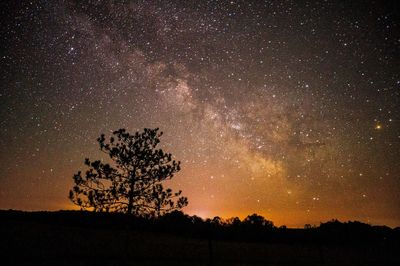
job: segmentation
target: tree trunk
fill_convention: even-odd
[[[128,208],[127,212],[128,214],[132,214],[133,210],[133,202],[134,190],[135,178],[135,174],[136,170],[134,170],[133,173],[130,178],[130,189],[128,193]]]
[[[128,208],[127,212],[128,214],[132,214],[133,206],[133,194],[132,189],[131,189],[128,194],[128,198],[129,196],[128,201],[129,199],[128,204]]]

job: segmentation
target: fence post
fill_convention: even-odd
[[[324,259],[323,248],[322,243],[319,243],[319,253],[321,261],[321,265],[325,265]]]
[[[209,236],[208,241],[209,257],[209,265],[212,266],[213,266],[213,258],[212,243],[211,236]]]

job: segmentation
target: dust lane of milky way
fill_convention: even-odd
[[[182,189],[190,202],[185,212],[206,217],[218,216],[227,217],[259,213],[279,225],[302,226],[306,223],[314,224],[334,218],[400,226],[400,118],[399,15],[397,3],[388,1],[347,1],[164,1],[8,1],[1,4],[1,52],[0,209],[47,210],[70,209],[74,208],[67,198],[74,173],[83,168],[84,157],[96,159],[100,156],[96,139],[102,133],[110,134],[114,129],[125,128],[130,132],[158,126],[164,133],[161,142],[163,149],[182,161],[182,171],[168,184],[175,189]]]

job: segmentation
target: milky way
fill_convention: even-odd
[[[344,220],[359,220],[375,224],[400,225],[400,57],[399,13],[397,4],[386,1],[342,1],[196,1],[17,1],[1,3],[1,104],[0,209],[53,210],[74,208],[67,198],[74,173],[83,168],[84,157],[95,159],[101,157],[96,139],[102,132],[108,135],[116,129],[125,128],[130,132],[158,127],[164,132],[161,143],[163,149],[182,162],[182,171],[168,184],[190,198],[185,212],[206,217],[216,216],[229,217],[258,213],[280,225],[301,226],[307,223],[315,224],[333,218]]]

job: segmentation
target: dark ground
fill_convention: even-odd
[[[1,258],[0,265],[400,265],[400,251],[398,242],[373,241],[356,241],[352,243],[331,243],[324,241],[308,241],[303,237],[295,241],[281,241],[277,240],[267,241],[239,239],[230,239],[212,236],[210,241],[206,234],[201,235],[176,233],[176,230],[171,229],[174,233],[164,230],[147,228],[135,225],[136,229],[131,226],[111,226],[105,223],[100,224],[84,218],[74,219],[66,217],[73,214],[62,214],[65,218],[57,217],[49,218],[47,213],[30,216],[25,213],[12,213],[1,211],[0,216],[0,242]],[[285,235],[303,234],[305,230],[293,230]]]

